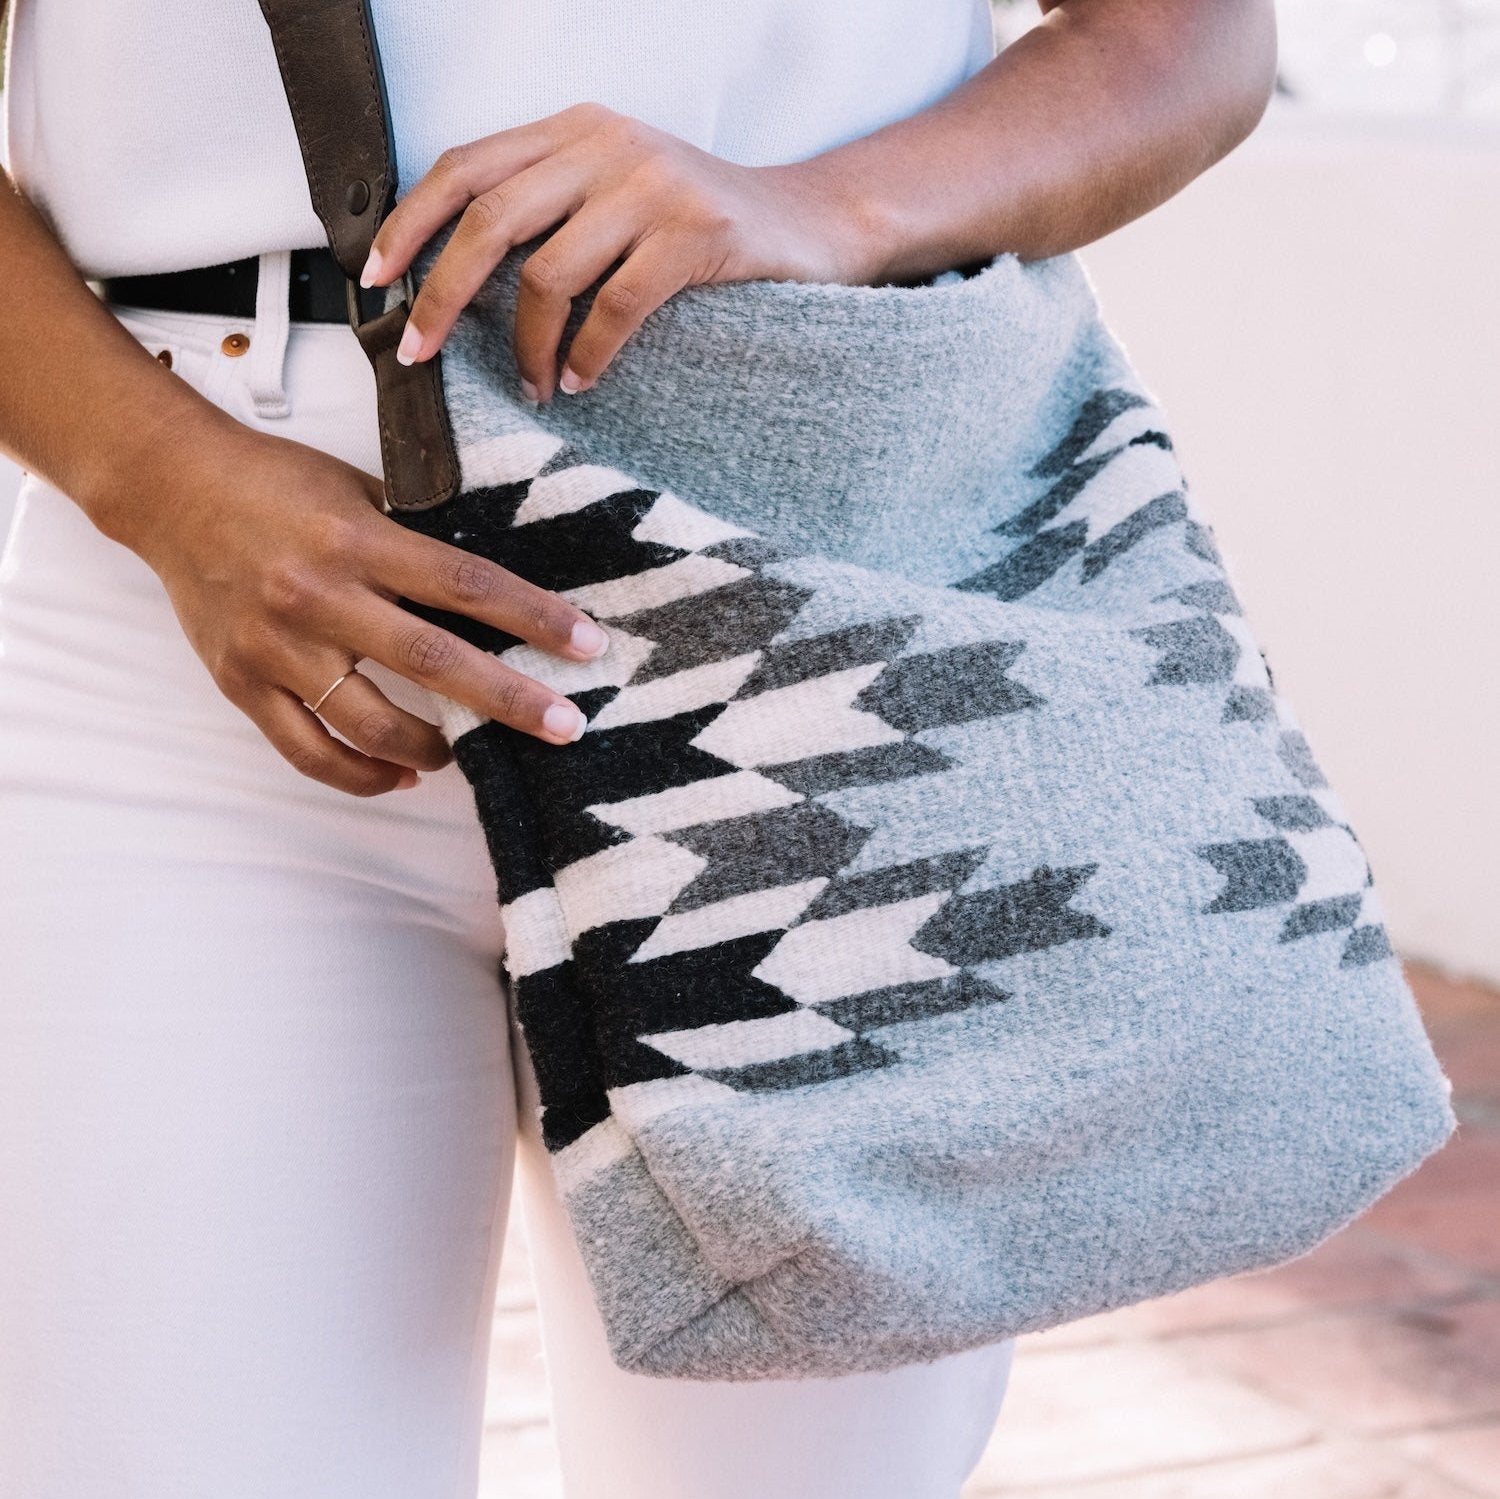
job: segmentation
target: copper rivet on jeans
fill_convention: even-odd
[[[155,356],[158,361],[169,370],[173,368],[173,358],[170,350],[162,349]]]
[[[221,343],[221,350],[227,357],[238,357],[246,353],[250,346],[250,339],[245,333],[235,332],[225,336]]]

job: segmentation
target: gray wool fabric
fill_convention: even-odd
[[[599,662],[567,663],[472,621],[447,622],[580,704],[590,725],[577,744],[555,747],[452,707],[444,723],[490,839],[508,937],[506,968],[539,1095],[540,1121],[618,1364],[648,1374],[728,1380],[838,1374],[928,1359],[1300,1255],[1347,1222],[1442,1143],[1454,1126],[1444,1080],[1388,941],[1365,855],[1268,668],[1154,403],[1101,319],[1078,261],[997,258],[973,276],[882,288],[762,282],[685,290],[652,315],[591,392],[528,407],[508,350],[520,253],[509,256],[449,339],[442,370],[464,481],[459,496],[402,523],[480,553],[579,602],[612,636]]]

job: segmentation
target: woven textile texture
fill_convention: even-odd
[[[472,621],[434,617],[570,696],[590,718],[578,743],[553,747],[453,707],[444,721],[489,836],[508,935],[507,974],[540,1096],[543,1128],[619,1364],[648,1373],[720,1379],[828,1374],[914,1362],[1282,1260],[1315,1246],[1411,1169],[1450,1133],[1448,1091],[1391,948],[1364,853],[1268,668],[1155,405],[1102,321],[1078,261],[996,259],[976,274],[881,288],[760,282],[683,291],[652,316],[593,391],[534,409],[521,400],[509,348],[519,251],[504,262],[448,342],[443,375],[465,482],[458,498],[401,520],[562,592],[607,626],[612,644],[597,663],[568,664]]]

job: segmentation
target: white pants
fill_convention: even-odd
[[[29,478],[0,568],[0,1494],[9,1499],[470,1499],[476,1488],[491,1310],[515,1161],[536,1272],[548,1369],[568,1499],[955,1499],[998,1415],[1012,1352],[1007,1344],[877,1376],[736,1385],[650,1379],[615,1368],[532,1122],[497,969],[503,940],[491,875],[468,787],[452,765],[411,790],[360,801],[297,776],[223,697],[185,641],[158,580],[132,553],[101,536],[67,498]],[[341,327],[293,324],[281,364],[278,328],[192,315],[126,314],[126,326],[200,390],[242,419],[377,469],[372,377],[351,334]],[[432,715],[422,691],[367,662],[362,668],[409,708]],[[235,330],[251,335],[251,355],[231,358],[220,341]]]

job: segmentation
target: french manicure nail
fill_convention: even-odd
[[[360,274],[360,286],[367,288],[372,286],[381,273],[383,264],[381,255],[373,247]]]
[[[564,366],[559,379],[559,388],[566,394],[577,394],[583,389],[583,383],[578,375],[570,367]]]
[[[543,713],[543,727],[550,733],[571,742],[577,741],[584,731],[586,720],[581,711],[571,703],[554,703]]]
[[[420,351],[422,343],[422,335],[409,320],[403,331],[396,353],[397,363],[404,365],[412,365]]]
[[[607,648],[609,642],[607,633],[594,621],[582,618],[574,624],[570,633],[570,643],[573,649],[591,659],[601,656]]]
[[[523,378],[520,382],[520,387],[524,398],[535,405],[539,399],[539,388],[532,382]]]

